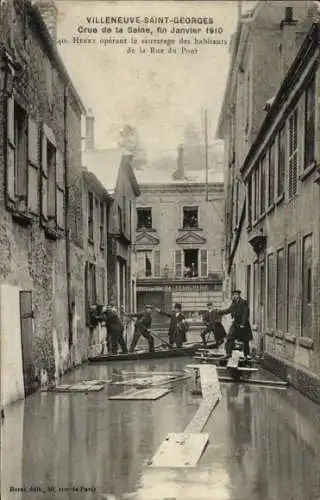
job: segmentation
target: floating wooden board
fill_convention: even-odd
[[[232,355],[230,359],[228,360],[227,364],[227,368],[238,368],[239,363],[242,356],[242,355],[240,351],[232,351]]]
[[[156,400],[166,395],[170,392],[170,389],[158,388],[151,388],[153,389],[148,388],[148,389],[137,390],[125,392],[114,396],[111,396],[107,399],[112,400]]]
[[[217,372],[217,368],[213,365],[204,365],[200,367],[200,378],[203,397],[205,399],[211,399],[215,400],[216,398],[221,399],[221,394]]]
[[[152,385],[156,385],[160,383],[167,382],[168,382],[177,378],[178,377],[172,376],[167,376],[162,375],[158,376],[142,377],[137,378],[129,379],[121,381],[113,382],[113,385],[135,385],[139,384],[144,385],[148,384]]]
[[[62,384],[52,388],[48,388],[47,391],[50,392],[61,392],[65,393],[70,392],[95,392],[99,391],[103,389],[105,385],[105,382],[92,381],[90,382],[81,382],[74,384]]]
[[[243,372],[257,372],[260,370],[257,368],[247,367],[243,366],[239,366],[235,368],[238,370],[236,371]],[[225,367],[218,367],[220,371],[221,370],[227,370],[231,368],[227,366]]]
[[[151,467],[167,467],[171,468],[182,467],[195,467],[203,452],[208,442],[209,438],[209,434],[170,433],[155,454],[150,464]]]
[[[212,413],[219,401],[219,398],[217,397],[209,399],[206,401],[202,402],[199,408],[195,414],[193,418],[185,430],[186,433],[201,433],[204,428]],[[202,394],[201,390],[200,392],[201,396]]]

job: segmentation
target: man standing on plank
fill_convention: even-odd
[[[152,317],[151,313],[153,308],[151,305],[146,305],[144,312],[140,313],[131,313],[126,315],[137,319],[135,326],[133,337],[130,347],[130,352],[133,352],[136,346],[141,335],[148,340],[149,348],[149,352],[154,352],[154,340],[150,332],[151,327],[152,323]]]
[[[181,348],[184,341],[186,341],[186,333],[188,329],[188,324],[185,319],[184,315],[182,312],[182,307],[180,303],[176,303],[174,307],[174,311],[170,314],[160,310],[161,309],[154,309],[159,313],[165,316],[170,317],[171,321],[170,321],[168,334],[169,338],[169,343],[172,348],[175,342],[177,348]]]
[[[211,334],[209,333],[213,331],[214,335],[217,348],[223,343],[226,336],[226,332],[222,324],[221,319],[221,315],[218,310],[214,309],[211,301],[207,305],[207,310],[204,314],[203,319],[204,324],[206,325],[205,329],[201,333],[201,337],[205,348],[207,344],[207,334]]]
[[[226,356],[230,357],[233,349],[235,340],[243,342],[244,346],[244,355],[247,357],[250,353],[250,342],[253,338],[249,317],[249,309],[248,302],[241,298],[241,291],[237,289],[232,291],[232,304],[226,309],[218,311],[220,315],[231,314],[233,321],[227,336],[226,349]]]

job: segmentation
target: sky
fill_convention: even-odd
[[[230,38],[236,27],[238,2],[213,0],[204,2],[168,1],[132,1],[56,0],[58,11],[58,39],[68,40],[68,43],[59,43],[59,50],[75,86],[87,108],[91,108],[96,120],[96,147],[101,148],[116,147],[119,139],[119,132],[127,122],[136,127],[149,155],[156,157],[161,150],[176,151],[178,144],[182,141],[184,129],[187,123],[192,122],[203,132],[203,109],[207,108],[208,120],[209,143],[214,140],[229,66],[229,46]],[[207,45],[195,46],[199,53],[195,55],[168,54],[156,55],[148,53],[140,54],[128,54],[124,45],[82,44],[70,43],[74,36],[100,38],[99,34],[80,34],[77,30],[78,26],[101,28],[105,25],[88,24],[86,20],[87,16],[99,18],[109,16],[125,16],[212,17],[214,21],[214,27],[223,27],[223,34],[214,35],[216,39],[226,40],[227,45]],[[166,37],[179,39],[183,36],[193,41],[194,35],[146,35],[140,33],[135,35],[140,43],[142,37],[161,38]],[[117,38],[125,35],[105,34],[104,37]],[[191,28],[186,23],[175,27]],[[197,39],[208,38],[208,34],[202,34]],[[243,2],[250,6],[257,2]]]

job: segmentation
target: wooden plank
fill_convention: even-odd
[[[238,368],[239,363],[242,356],[241,352],[239,351],[234,350],[233,352],[232,350],[232,355],[227,364],[227,368]]]
[[[259,370],[258,368],[246,367],[237,366],[237,371],[242,372],[258,372]],[[227,370],[231,367],[224,366],[226,367],[221,367],[220,365],[219,370]]]
[[[185,430],[186,433],[198,433],[202,432],[202,431],[219,401],[218,395],[213,398],[208,399],[202,403],[191,421]],[[202,395],[202,392],[199,393]]]
[[[188,468],[196,466],[208,442],[209,438],[209,434],[170,433],[155,454],[150,464],[151,467],[167,467],[171,468],[184,467]]]
[[[176,378],[177,377],[172,376],[168,376],[160,375],[162,376],[158,376],[142,377],[113,382],[113,385],[135,385],[139,384],[143,385],[144,384],[157,385],[157,384],[170,381]]]
[[[213,365],[202,365],[200,368],[200,378],[203,397],[204,399],[213,398],[214,401],[217,397],[219,399],[222,397],[218,379],[217,368]]]
[[[170,392],[170,389],[158,388],[153,388],[151,389],[147,389],[130,391],[119,394],[114,396],[111,396],[107,399],[112,400],[156,400],[166,395]]]

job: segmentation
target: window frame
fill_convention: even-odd
[[[199,205],[183,205],[182,210],[182,221],[181,228],[184,230],[196,230],[200,228],[200,209]],[[184,223],[185,214],[185,210],[196,210],[197,214],[197,225],[193,227],[191,226],[185,226]]]
[[[152,207],[136,207],[136,215],[137,219],[136,222],[136,227],[137,231],[149,230],[153,229],[153,222],[152,211]],[[152,226],[139,225],[139,212],[143,212],[141,211],[150,211],[151,225]]]

